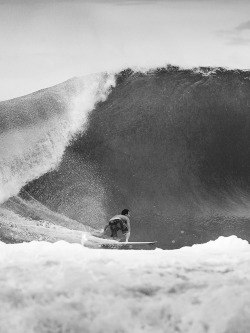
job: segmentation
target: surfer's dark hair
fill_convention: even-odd
[[[127,215],[129,211],[128,209],[123,209],[121,213],[121,215]]]

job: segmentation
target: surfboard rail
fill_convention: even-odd
[[[118,249],[122,248],[126,249],[126,248],[130,249],[138,247],[148,246],[152,246],[158,242],[156,241],[153,241],[149,242],[116,242],[118,243],[111,242],[107,242],[100,244],[99,245],[100,248]]]

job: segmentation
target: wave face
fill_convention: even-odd
[[[7,132],[5,140],[9,142],[7,134],[13,131],[22,131],[22,142],[27,142],[31,138],[30,145],[22,156],[27,162],[20,176],[28,171],[28,176],[17,184],[20,186],[43,173],[43,176],[29,183],[25,188],[31,195],[52,209],[82,223],[98,228],[102,226],[108,218],[126,208],[130,208],[132,215],[132,233],[131,240],[158,240],[160,246],[170,248],[202,242],[233,234],[245,239],[250,239],[249,217],[250,205],[250,72],[205,68],[185,71],[171,66],[167,68],[154,70],[145,73],[126,70],[116,75],[116,86],[106,78],[103,84],[106,97],[112,84],[113,88],[106,99],[96,97],[98,89],[94,88],[94,97],[88,105],[87,110],[94,108],[89,114],[85,131],[81,132],[68,145],[69,139],[59,130],[68,126],[61,126],[55,131],[53,125],[57,123],[63,112],[68,118],[71,113],[64,113],[66,101],[72,96],[72,90],[67,95],[63,89],[58,102],[58,88],[50,89],[47,97],[31,96],[33,108],[26,109],[27,100],[18,100],[18,105],[22,105],[26,112],[14,122],[3,122]],[[54,155],[53,144],[48,144],[51,134],[60,137],[52,142],[63,142],[61,149],[55,148],[62,158],[61,163],[56,170],[46,173],[58,164],[58,157]],[[9,170],[6,179],[21,163],[16,163],[9,148],[7,153]],[[40,149],[34,148],[41,139]],[[36,151],[39,155],[39,163],[36,163]],[[39,124],[39,131],[35,134],[37,128],[34,123]],[[53,109],[53,118],[48,112]],[[19,137],[13,143],[13,151],[15,145]],[[34,165],[39,164],[39,171]],[[72,86],[68,82],[65,87]],[[33,142],[34,137],[40,139]]]

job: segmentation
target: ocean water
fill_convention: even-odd
[[[82,78],[74,78],[60,85],[19,98],[0,103],[1,142],[0,147],[0,197],[3,207],[25,217],[30,210],[27,195],[52,211],[94,229],[101,229],[109,218],[127,207],[131,212],[131,241],[158,240],[159,248],[170,249],[206,242],[222,236],[235,235],[243,239],[250,240],[250,87],[250,72],[217,68],[182,69],[168,65],[169,67],[138,72],[128,69],[116,74],[103,73]],[[14,196],[26,202],[26,208],[21,211]]]

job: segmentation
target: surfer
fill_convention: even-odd
[[[120,229],[125,237],[125,242],[128,242],[130,235],[130,211],[127,209],[123,209],[121,213],[121,214],[116,215],[111,218],[108,223],[105,227],[104,229],[104,233],[109,227],[111,231],[111,237],[115,239],[117,239],[117,233]]]

